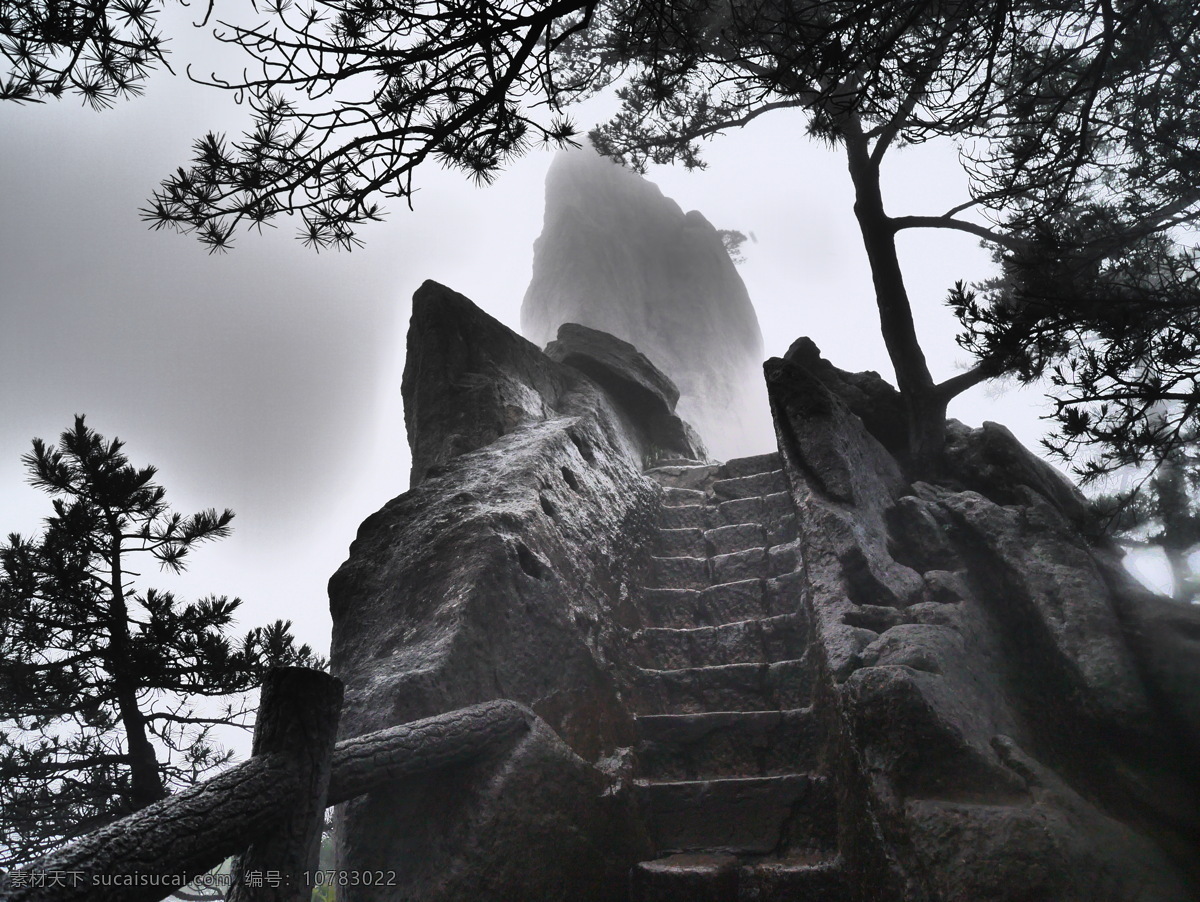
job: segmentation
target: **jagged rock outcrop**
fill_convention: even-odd
[[[606,333],[573,323],[560,326],[556,340],[547,345],[545,353],[551,359],[586,373],[626,410],[630,412],[634,421],[642,425],[652,458],[680,457],[695,460],[707,460],[705,445],[692,427],[675,413],[680,390],[672,382],[632,345]]]
[[[535,242],[533,275],[522,305],[522,333],[541,346],[553,340],[562,323],[578,323],[633,343],[680,387],[679,415],[697,428],[709,448],[721,460],[767,448],[771,440],[769,413],[761,379],[762,339],[755,313],[744,285],[712,225],[697,211],[685,213],[650,182],[585,147],[556,154],[546,179],[546,210],[542,235]]]
[[[342,734],[351,736],[494,698],[511,698],[529,705],[551,728],[532,735],[506,760],[474,766],[437,780],[419,779],[348,805],[341,816],[340,843],[343,865],[358,870],[401,870],[401,886],[348,889],[353,899],[622,899],[628,869],[644,852],[644,833],[631,818],[631,790],[594,765],[633,743],[633,720],[621,701],[614,665],[636,566],[654,519],[659,489],[640,475],[670,413],[671,386],[645,362],[643,391],[664,393],[650,413],[611,395],[579,368],[557,363],[450,290],[429,281],[415,294],[404,393],[414,464],[414,487],[363,522],[348,560],[330,580],[334,669],[347,685]],[[613,371],[626,348],[593,336],[592,353]],[[697,449],[677,446],[672,456],[687,456]]]
[[[344,737],[497,698],[514,698],[539,716],[505,755],[399,783],[346,806],[339,816],[340,866],[357,871],[397,870],[399,887],[345,887],[346,901],[414,899],[831,902],[998,900],[1184,902],[1198,897],[1200,832],[1200,613],[1153,597],[1125,575],[1112,548],[1089,537],[1087,508],[1071,485],[998,426],[950,426],[945,484],[910,483],[886,446],[896,395],[877,375],[841,373],[806,342],[765,366],[780,452],[717,464],[706,462],[673,411],[674,387],[637,348],[585,327],[566,327],[547,356],[444,287],[429,282],[416,294],[405,390],[415,486],[368,519],[329,588],[334,622],[333,669],[346,683]]]
[[[959,481],[979,491],[907,483],[886,451],[817,374],[791,361],[771,360],[767,372],[781,447],[795,502],[807,590],[822,669],[817,697],[836,733],[830,762],[840,786],[840,846],[862,899],[1109,899],[1182,902],[1196,898],[1200,817],[1195,761],[1196,697],[1179,693],[1181,674],[1166,682],[1147,640],[1147,624],[1163,611],[1132,587],[1107,547],[1091,544],[1071,519],[1078,516],[1074,494],[999,427],[952,430]],[[1160,634],[1173,634],[1176,665],[1187,633],[1162,626]]]

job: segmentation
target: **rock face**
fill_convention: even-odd
[[[647,851],[644,831],[632,817],[632,787],[596,765],[633,743],[633,719],[622,703],[614,664],[634,573],[652,524],[660,489],[642,476],[643,463],[672,421],[673,386],[645,360],[637,361],[640,392],[636,405],[612,396],[581,370],[552,360],[448,288],[427,281],[415,295],[403,391],[414,464],[414,487],[363,522],[347,561],[330,581],[334,670],[347,684],[341,734],[350,736],[494,698],[512,698],[528,705],[549,725],[504,760],[402,785],[344,806],[338,840],[344,868],[401,872],[399,886],[346,888],[347,899],[623,899],[629,867]],[[588,352],[577,348],[576,363],[592,360],[614,381],[629,346],[592,334]],[[686,457],[696,448],[670,447],[671,456]]]
[[[502,697],[524,703],[539,716],[534,729],[489,760],[402,782],[341,807],[338,866],[355,872],[396,871],[396,886],[339,887],[339,899],[356,900],[582,900],[586,902],[783,902],[976,902],[1186,902],[1200,897],[1200,612],[1152,596],[1125,576],[1111,548],[1088,537],[1087,512],[1074,488],[996,425],[950,427],[951,477],[940,485],[908,482],[886,445],[894,396],[878,376],[837,371],[808,343],[765,365],[779,452],[710,464],[674,411],[675,387],[638,349],[588,327],[565,326],[546,355],[446,288],[429,282],[416,294],[404,388],[415,486],[368,519],[330,585],[334,670],[345,682],[344,737]]]
[[[563,323],[578,323],[633,343],[680,387],[679,415],[696,427],[716,457],[726,459],[770,447],[771,435],[769,414],[761,379],[762,337],[748,294],[713,227],[696,210],[686,214],[651,183],[585,147],[557,154],[547,176],[545,221],[542,234],[535,244],[533,275],[522,305],[522,332],[540,346],[552,341]]]
[[[833,390],[849,381],[843,373],[832,383],[792,361],[771,360],[767,372],[780,443],[795,503],[817,654],[822,658],[818,695],[834,729],[829,763],[842,788],[839,844],[860,899],[1058,899],[1195,900],[1200,826],[1196,758],[1197,696],[1181,687],[1200,675],[1196,660],[1182,661],[1200,617],[1176,607],[1176,626],[1166,627],[1164,603],[1133,587],[1109,549],[1089,543],[1074,521],[1081,516],[1076,492],[993,423],[981,430],[951,429],[951,460],[959,466],[956,481],[975,490],[906,483],[889,455]],[[1169,678],[1151,643],[1161,644],[1175,668]]]

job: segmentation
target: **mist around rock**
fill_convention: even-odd
[[[541,347],[554,340],[561,324],[575,323],[609,333],[633,344],[676,383],[681,393],[676,412],[697,429],[712,455],[724,460],[773,448],[774,437],[762,372],[763,341],[753,303],[717,231],[699,211],[685,212],[648,180],[584,147],[558,153],[547,175],[545,216],[542,234],[535,243],[532,278],[521,307],[522,333]]]

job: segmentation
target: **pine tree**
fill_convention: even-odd
[[[0,552],[0,863],[9,867],[150,804],[226,764],[232,754],[215,745],[209,734],[218,723],[245,726],[251,712],[243,692],[257,686],[267,667],[292,664],[324,666],[307,645],[296,647],[287,621],[256,628],[237,641],[226,634],[241,600],[215,596],[184,605],[169,592],[136,589],[139,562],[153,561],[168,571],[182,572],[193,546],[229,535],[233,512],[209,510],[186,517],[170,511],[153,467],[136,468],[129,463],[118,440],[107,441],[76,416],[74,428],[63,433],[57,448],[35,438],[32,452],[22,457],[32,484],[53,496],[53,511],[37,539],[11,534]],[[196,710],[192,700],[201,696],[221,700],[218,711]]]
[[[1098,511],[1119,543],[1128,547],[1157,547],[1162,549],[1172,575],[1172,598],[1181,603],[1196,603],[1200,598],[1200,576],[1192,566],[1190,558],[1200,547],[1200,459],[1196,443],[1194,439],[1175,448],[1152,470],[1144,475],[1131,490],[1098,497],[1095,502]]]

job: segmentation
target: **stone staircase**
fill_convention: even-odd
[[[815,668],[806,658],[808,627],[801,602],[794,513],[776,454],[734,460],[720,466],[675,462],[646,471],[666,492],[648,581],[639,598],[643,627],[631,637],[635,665],[630,700],[637,717],[636,790],[657,857],[636,865],[631,876],[631,902],[733,902],[786,900],[828,902],[846,897],[836,848],[836,808],[832,784],[815,770],[820,738],[811,703]]]

